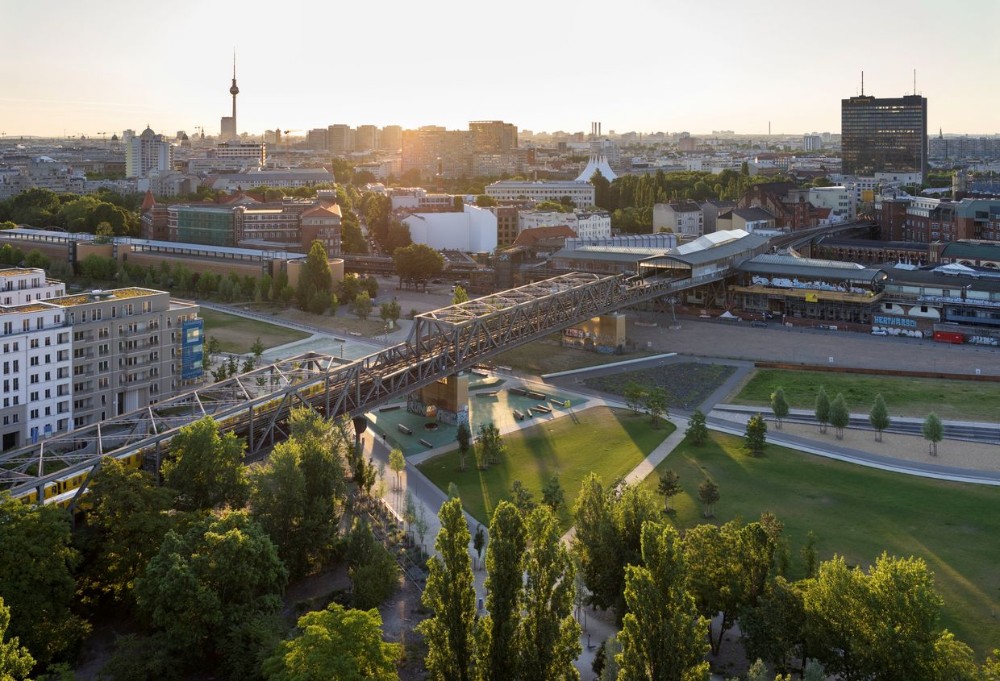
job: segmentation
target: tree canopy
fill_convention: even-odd
[[[402,652],[401,644],[385,642],[382,638],[382,619],[377,609],[363,610],[347,609],[336,603],[331,603],[326,609],[307,613],[298,619],[296,635],[280,643],[272,656],[264,662],[263,670],[266,681],[361,681],[365,680],[392,681],[398,678],[396,663]]]
[[[161,469],[165,485],[178,492],[177,505],[183,510],[209,509],[224,503],[239,508],[245,503],[248,489],[247,471],[243,463],[244,443],[233,432],[221,433],[216,422],[209,415],[184,427],[171,441],[170,457],[163,462]]]
[[[419,285],[425,288],[428,281],[440,275],[444,267],[444,258],[439,252],[423,244],[412,244],[405,247],[396,249],[393,253],[393,258],[400,284],[407,284],[415,287]]]

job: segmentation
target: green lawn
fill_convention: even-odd
[[[824,386],[832,402],[838,392],[842,392],[849,407],[853,412],[868,413],[876,395],[881,392],[891,415],[923,417],[933,410],[941,418],[990,421],[1000,419],[1000,382],[984,382],[800,371],[762,369],[755,372],[736,397],[730,400],[733,404],[768,405],[771,393],[779,386],[783,389],[786,399],[792,408],[813,409],[819,386]]]
[[[807,455],[771,445],[763,458],[750,458],[742,452],[742,438],[713,433],[711,441],[698,448],[684,441],[644,483],[655,489],[659,474],[668,469],[677,471],[685,491],[671,500],[676,512],[671,516],[679,529],[705,522],[697,498],[697,487],[708,474],[720,487],[720,500],[716,507],[716,523],[738,517],[750,521],[769,510],[784,523],[791,550],[793,578],[803,576],[799,553],[809,530],[815,533],[821,559],[843,554],[850,564],[869,565],[883,550],[895,555],[923,557],[936,575],[936,584],[945,601],[943,624],[976,650],[981,659],[1000,644],[1000,628],[994,615],[1000,606],[1000,488],[949,483],[885,472]]]
[[[542,485],[553,475],[558,475],[567,503],[558,513],[562,526],[567,530],[571,523],[571,509],[584,478],[593,470],[607,483],[625,475],[675,429],[669,422],[653,431],[649,419],[624,410],[595,407],[577,413],[575,419],[565,416],[543,424],[505,435],[508,454],[504,461],[483,471],[477,470],[472,456],[467,456],[467,471],[459,471],[459,457],[457,449],[421,464],[418,468],[441,489],[446,490],[452,481],[457,485],[466,510],[486,525],[496,503],[508,496],[514,480],[519,479],[534,493],[536,501],[540,501]]]
[[[306,338],[309,334],[296,330],[265,322],[202,308],[198,315],[205,320],[205,337],[213,336],[219,340],[221,352],[244,354],[251,352],[250,348],[258,336],[266,349]]]

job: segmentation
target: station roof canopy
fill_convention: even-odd
[[[842,280],[846,281],[869,282],[885,281],[888,277],[885,270],[865,267],[860,264],[780,254],[761,254],[739,265],[741,271],[753,274],[791,278],[803,277],[833,281]]]

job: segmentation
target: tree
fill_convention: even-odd
[[[561,531],[554,513],[543,505],[532,511],[526,522],[527,551],[524,556],[524,585],[520,600],[522,615],[517,636],[521,677],[527,681],[545,681],[551,679],[578,679],[579,675],[573,664],[580,653],[580,628],[572,613],[575,596],[575,568],[568,551],[561,541]]]
[[[661,386],[657,386],[645,392],[644,399],[644,406],[650,415],[653,428],[659,427],[660,419],[667,416],[668,400],[666,390]]]
[[[348,560],[348,571],[352,586],[352,606],[362,610],[377,607],[389,598],[399,586],[400,569],[394,557],[374,535],[368,522],[355,517],[347,542],[345,553]]]
[[[940,419],[935,413],[931,412],[927,416],[924,421],[922,427],[922,432],[923,436],[929,443],[929,451],[932,456],[937,456],[937,443],[943,439],[943,426]]]
[[[890,426],[891,422],[884,399],[881,394],[877,394],[873,406],[869,415],[869,422],[876,432],[876,440],[882,441],[882,432]]]
[[[81,640],[89,633],[90,624],[71,613],[75,589],[72,572],[79,560],[78,552],[71,546],[70,517],[66,512],[52,506],[30,506],[10,497],[7,492],[0,492],[0,595],[9,610],[9,624],[5,635],[18,638],[42,667],[56,658],[72,654]]]
[[[469,301],[469,297],[468,294],[462,286],[456,286],[453,294],[451,304],[454,305],[458,305]]]
[[[644,398],[647,391],[646,387],[634,380],[630,380],[626,385],[623,392],[623,397],[628,408],[632,410],[634,414],[638,414],[642,407]]]
[[[428,647],[425,663],[428,670],[436,678],[451,679],[455,681],[468,681],[472,678],[476,611],[474,581],[468,549],[470,535],[459,499],[450,499],[443,504],[439,513],[441,528],[435,541],[437,555],[433,555],[427,562],[429,572],[422,598],[423,605],[432,612],[431,616],[418,625],[417,629],[424,637]]]
[[[244,443],[232,431],[221,435],[217,424],[209,415],[184,427],[171,441],[170,458],[164,461],[161,468],[165,485],[177,491],[177,505],[184,510],[209,509],[225,503],[235,507],[242,507],[246,501],[248,488],[247,472],[243,462]]]
[[[746,425],[744,449],[752,456],[761,456],[766,448],[766,443],[767,425],[762,415],[758,413],[749,418]]]
[[[491,422],[480,425],[478,443],[482,451],[482,458],[485,462],[494,464],[499,463],[506,453],[506,447],[495,424]]]
[[[481,618],[477,639],[477,676],[484,681],[501,681],[511,678],[518,678],[520,673],[517,635],[521,618],[520,595],[522,590],[524,570],[523,560],[526,547],[525,528],[521,512],[508,501],[500,501],[494,512],[489,527],[490,542],[486,557],[486,614]]]
[[[690,529],[685,536],[685,560],[688,566],[688,585],[702,615],[709,619],[721,612],[718,636],[709,636],[713,653],[718,654],[725,634],[740,615],[757,604],[766,587],[774,551],[774,543],[759,521],[742,526],[739,521],[731,521],[720,527],[704,524]]]
[[[782,420],[788,416],[789,410],[789,406],[785,398],[784,393],[782,388],[778,387],[770,396],[770,405],[775,418],[777,428],[781,430]]]
[[[308,505],[305,474],[301,466],[301,446],[294,438],[276,444],[264,465],[255,469],[251,476],[250,508],[253,518],[266,531],[292,575],[297,576],[304,574],[309,564],[309,537],[304,536],[306,529],[305,518]]]
[[[7,632],[10,622],[10,610],[6,607],[4,599],[0,596],[0,678],[4,681],[17,681],[26,680],[36,662],[27,649],[21,646],[18,637],[14,636],[7,639]]]
[[[396,489],[400,489],[400,476],[406,465],[403,453],[399,448],[394,448],[390,451],[389,458],[389,468],[395,473],[396,479]]]
[[[687,570],[680,537],[672,527],[646,522],[642,532],[642,564],[626,567],[624,598],[628,608],[618,638],[622,646],[621,652],[615,658],[620,668],[618,679],[625,681],[679,681],[707,677],[709,664],[704,659],[707,648],[705,641],[709,621],[699,615],[694,600],[686,588]]]
[[[394,298],[390,301],[385,302],[380,305],[379,315],[382,321],[391,326],[394,326],[401,314],[401,307],[398,301]]]
[[[277,631],[282,592],[288,575],[268,534],[245,512],[224,512],[217,516],[208,516],[195,523],[182,535],[172,530],[168,532],[160,549],[136,584],[136,593],[140,609],[163,634],[163,645],[174,654],[177,664],[202,671],[217,665],[232,679],[259,667],[269,631]]]
[[[815,402],[815,416],[817,421],[820,425],[820,432],[825,434],[827,425],[830,419],[830,411],[831,405],[824,386],[820,386]]]
[[[664,497],[664,513],[671,513],[670,502],[670,498],[678,494],[683,491],[679,483],[679,474],[673,470],[667,470],[659,476],[659,480],[656,492]]]
[[[144,571],[151,558],[156,555],[167,531],[176,527],[179,516],[169,512],[172,506],[173,494],[169,489],[155,485],[151,476],[143,471],[130,469],[119,459],[106,457],[88,486],[86,523],[78,529],[75,537],[83,556],[78,586],[85,602],[105,598],[117,604],[134,605],[134,582]]]
[[[464,471],[466,468],[466,457],[471,445],[471,432],[468,423],[463,420],[458,424],[456,438],[458,444],[460,456],[460,470]]]
[[[941,673],[943,668],[952,671],[966,666],[972,656],[964,645],[957,645],[950,633],[939,628],[940,609],[943,601],[934,588],[933,577],[925,562],[918,558],[899,558],[883,553],[866,572],[859,568],[849,568],[841,556],[821,564],[817,577],[804,583],[804,600],[809,653],[823,663],[827,672],[848,679],[878,678],[893,681],[930,678],[961,678],[952,673]]]
[[[298,619],[295,636],[280,643],[273,654],[263,664],[263,674],[267,681],[325,681],[333,679],[348,681],[371,679],[378,681],[392,681],[399,678],[396,663],[402,653],[401,644],[385,642],[382,638],[382,619],[377,609],[359,610],[347,609],[335,602],[329,604],[326,609],[307,613]]]
[[[444,258],[439,252],[423,244],[412,244],[406,247],[396,249],[393,253],[393,258],[400,285],[407,284],[412,285],[416,288],[419,284],[426,290],[427,281],[440,275],[444,267]]]
[[[703,513],[704,517],[709,518],[714,517],[714,506],[720,498],[719,486],[707,476],[704,481],[699,486],[698,491],[699,499],[703,506]]]
[[[849,425],[850,419],[850,414],[846,402],[842,393],[838,393],[831,404],[830,409],[830,424],[835,427],[837,439],[843,439],[843,430]]]
[[[595,189],[595,205],[611,212],[617,208],[612,202],[610,196],[611,183],[608,179],[604,177],[600,170],[596,170],[589,180]]]
[[[799,658],[802,639],[802,631],[805,614],[801,590],[779,575],[770,583],[757,605],[747,610],[740,620],[740,626],[744,636],[744,644],[749,658],[762,659],[773,664],[780,670],[787,670],[793,659]]]
[[[818,559],[818,555],[816,549],[816,536],[814,532],[810,530],[807,534],[806,542],[800,551],[805,571],[806,578],[811,578],[815,576],[819,564]]]
[[[555,513],[565,504],[565,495],[558,478],[558,475],[553,475],[547,480],[542,489],[542,503],[549,508]]]
[[[700,409],[696,409],[689,418],[688,427],[685,432],[686,437],[690,439],[693,444],[700,445],[704,443],[708,437],[708,432],[705,415]]]
[[[486,532],[481,524],[477,526],[476,531],[473,536],[473,547],[476,553],[477,561],[477,570],[479,565],[482,561],[482,552],[486,545]]]
[[[351,311],[362,321],[366,321],[372,310],[372,302],[367,292],[362,291],[350,302]]]
[[[625,566],[641,561],[641,529],[644,522],[657,520],[661,515],[659,505],[650,490],[624,483],[606,489],[593,473],[585,479],[576,503],[574,514],[577,529],[573,545],[585,582],[590,593],[589,602],[601,608],[616,608],[619,617],[624,614],[623,590]]]
[[[510,495],[510,501],[522,514],[526,515],[534,509],[537,505],[534,499],[533,494],[519,479],[515,479],[512,484]]]
[[[476,196],[476,206],[485,208],[488,207],[492,207],[497,205],[497,201],[494,198],[484,194],[481,194]]]

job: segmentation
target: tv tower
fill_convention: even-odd
[[[236,54],[234,49],[233,66],[233,75],[231,87],[229,91],[232,96],[232,118],[234,131],[237,129],[236,120],[237,122],[237,112],[236,101],[239,90],[236,78]]]
[[[234,139],[238,137],[236,100],[239,93],[236,77],[236,54],[234,49],[233,64],[233,73],[232,84],[229,91],[232,96],[232,117],[222,117],[220,128],[221,136],[224,140],[229,139]]]

